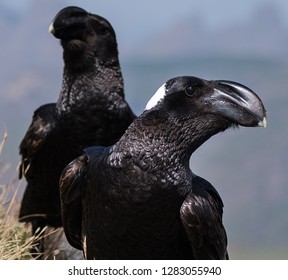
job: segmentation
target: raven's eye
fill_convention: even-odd
[[[103,26],[97,28],[97,33],[100,35],[108,35],[109,32],[108,29]]]
[[[195,93],[197,91],[193,88],[195,87],[189,86],[188,86],[185,88],[185,92],[188,97],[192,97]]]
[[[106,26],[95,20],[96,21],[92,21],[92,26],[97,35],[103,36],[107,36],[105,35],[109,34],[109,30]]]

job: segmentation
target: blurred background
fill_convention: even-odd
[[[224,202],[224,222],[228,236],[230,259],[288,259],[288,154],[287,150],[288,126],[288,2],[284,0],[244,0],[240,1],[220,0],[181,0],[177,1],[155,0],[136,1],[132,0],[73,1],[59,0],[0,0],[0,140],[7,131],[8,137],[0,161],[0,184],[4,185],[12,179],[17,179],[17,166],[19,162],[18,147],[30,123],[34,110],[42,104],[56,101],[60,92],[63,66],[62,50],[58,41],[47,30],[53,18],[60,9],[69,5],[76,5],[104,17],[110,21],[116,31],[122,69],[125,81],[126,98],[135,112],[140,115],[146,103],[162,83],[172,77],[182,75],[192,75],[207,79],[224,79],[237,81],[253,89],[263,100],[267,110],[268,120],[268,128],[242,128],[215,136],[196,151],[191,160],[191,167],[194,172],[207,179],[217,188]],[[25,187],[25,182],[21,182],[21,192]]]

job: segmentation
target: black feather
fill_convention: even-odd
[[[75,158],[81,155],[84,148],[93,145],[100,145],[107,146],[117,142],[135,117],[124,97],[124,86],[118,56],[117,43],[115,33],[109,22],[105,19],[76,7],[67,7],[57,14],[50,28],[55,37],[60,38],[63,49],[64,69],[62,87],[59,98],[57,103],[49,104],[42,106],[35,111],[30,127],[20,145],[20,153],[22,157],[22,162],[19,176],[27,179],[27,186],[22,200],[19,218],[21,222],[29,222],[33,224],[33,232],[37,228],[47,226],[58,227],[62,225],[59,191],[59,179],[64,167]]]
[[[250,126],[265,123],[265,109],[260,99],[250,90],[243,86],[231,87],[226,91],[228,82],[207,81],[193,77],[177,77],[167,82],[155,95],[147,108],[130,126],[118,142],[109,148],[93,147],[86,150],[84,155],[76,160],[64,170],[61,181],[61,196],[65,223],[64,227],[66,235],[78,244],[82,243],[86,258],[91,259],[227,259],[227,237],[222,221],[223,203],[215,188],[207,181],[193,174],[189,167],[189,160],[193,152],[212,136],[236,124]],[[73,215],[74,211],[64,211],[73,206],[74,193],[78,193],[78,211],[81,215]],[[243,104],[239,100],[239,94],[247,96]],[[72,199],[71,205],[65,203]],[[83,162],[82,157],[88,159]]]

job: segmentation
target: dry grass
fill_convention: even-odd
[[[35,238],[31,236],[29,228],[24,226],[23,224],[18,224],[16,215],[11,215],[5,208],[2,203],[1,198],[0,199],[1,208],[0,211],[0,260],[13,260],[28,259],[32,259],[30,252],[33,246],[33,241]],[[11,210],[10,205],[13,205],[13,201],[9,202],[9,207]]]
[[[19,203],[17,200],[17,194],[19,187],[20,182],[16,180],[12,180],[6,185],[1,184],[1,180],[6,171],[7,171],[8,165],[0,161],[0,260],[9,260],[32,259],[30,252],[33,246],[36,237],[32,237],[30,228],[22,224],[18,223],[18,215]],[[7,133],[5,131],[3,139],[0,143],[0,157],[3,150],[4,144],[8,137]]]

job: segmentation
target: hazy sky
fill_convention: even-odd
[[[226,25],[234,25],[250,19],[261,5],[269,5],[279,7],[280,15],[288,28],[288,0],[243,0],[239,1],[227,0],[180,0],[176,1],[158,0],[147,0],[143,1],[127,0],[99,0],[95,1],[91,0],[50,0],[49,2],[42,0],[0,0],[0,6],[19,12],[31,11],[35,5],[42,5],[44,10],[51,2],[58,3],[54,5],[50,7],[59,7],[53,11],[46,11],[43,15],[47,24],[62,7],[73,5],[79,6],[87,10],[104,17],[110,21],[116,31],[118,42],[122,47],[122,54],[126,44],[132,50],[136,49],[143,43],[167,30],[169,28],[180,22],[184,22],[190,19],[200,21],[204,27],[213,28],[220,28]]]
[[[133,40],[136,44],[142,40],[158,34],[168,26],[171,26],[175,22],[188,19],[196,16],[205,27],[215,28],[247,20],[252,16],[260,5],[269,4],[274,6],[278,6],[286,25],[288,26],[288,0],[243,0],[239,1],[225,0],[180,0],[176,1],[158,0],[147,0],[143,1],[127,0],[100,0],[94,1],[90,0],[50,0],[50,4],[53,1],[59,3],[59,8],[71,5],[79,6],[87,10],[100,15],[108,19],[115,28],[118,35],[119,43],[124,38],[129,41]],[[24,11],[28,9],[33,9],[33,5],[41,3],[42,0],[0,0],[0,5],[18,12]],[[49,3],[45,2],[44,7]]]
[[[110,18],[123,18],[127,25],[133,23],[137,26],[138,22],[145,22],[149,26],[157,20],[157,27],[166,24],[170,21],[191,15],[199,14],[203,17],[206,24],[211,26],[225,24],[239,20],[244,20],[250,16],[259,6],[266,3],[279,6],[283,15],[288,14],[288,0],[243,0],[239,1],[225,0],[180,0],[176,1],[158,0],[147,0],[143,1],[127,0],[99,0],[95,1],[87,0],[59,0],[56,2],[63,3],[63,6],[70,5],[75,5],[80,6],[86,9]],[[18,11],[31,7],[33,0],[0,0],[1,4]],[[288,16],[287,18],[287,23],[288,25]]]
[[[77,5],[88,9],[90,8],[106,14],[116,15],[123,14],[123,11],[131,17],[133,16],[136,21],[147,21],[147,25],[152,18],[156,18],[161,23],[172,18],[178,18],[182,16],[186,16],[192,13],[200,13],[213,24],[219,24],[239,19],[245,18],[261,4],[268,3],[279,6],[284,13],[288,12],[288,0],[244,0],[240,1],[224,0],[180,0],[176,1],[158,0],[157,1],[153,0],[137,1],[133,0],[99,0],[95,1],[87,0],[82,1],[78,0],[61,0],[57,2],[62,2],[66,5]],[[22,10],[32,5],[33,0],[1,0],[0,3],[13,9],[18,10]]]

